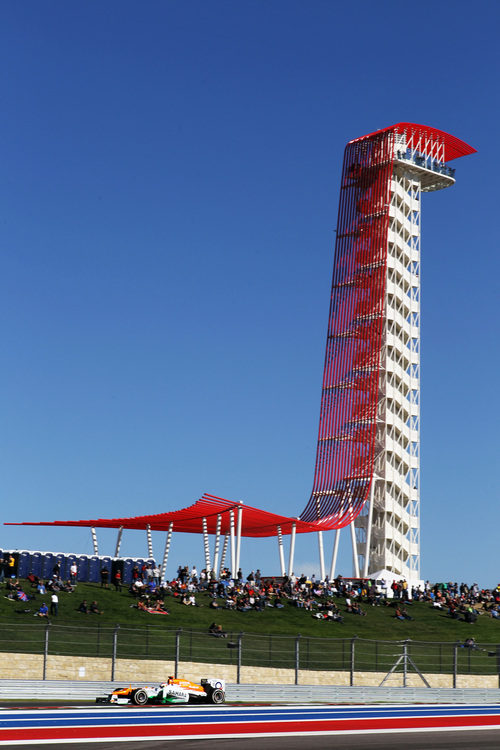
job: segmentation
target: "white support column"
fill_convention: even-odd
[[[220,579],[222,571],[224,567],[225,559],[226,556],[229,539],[229,533],[226,533],[224,538],[224,542],[221,557],[220,566],[218,574],[218,578]]]
[[[296,527],[296,523],[293,523],[292,526],[290,540],[290,547],[289,560],[288,575],[291,576],[294,571],[294,553],[295,547]]]
[[[153,559],[153,548],[152,543],[151,528],[150,524],[147,524],[146,528],[147,536],[148,552],[148,556]]]
[[[335,529],[335,537],[334,541],[330,573],[330,580],[334,580],[335,576],[335,572],[337,560],[340,533],[341,529]]]
[[[169,552],[171,541],[172,534],[173,530],[173,522],[171,522],[168,529],[164,551],[163,560],[161,567],[161,577],[164,582],[166,579],[165,573]]]
[[[320,574],[320,580],[324,582],[325,576],[325,569],[324,554],[323,535],[323,531],[318,531],[318,540],[319,552]]]
[[[285,574],[285,564],[284,557],[283,540],[282,535],[281,526],[277,525],[277,532],[279,552],[280,563],[281,571],[281,575],[284,576]]]
[[[206,517],[202,517],[202,524],[204,544],[205,564],[206,571],[208,577],[211,569],[210,556],[210,551]]]
[[[120,550],[123,531],[123,526],[120,526],[120,527],[118,531],[117,539],[115,549],[115,557],[116,559],[119,555]]]
[[[236,570],[235,566],[236,562],[235,537],[235,528],[234,511],[232,510],[228,513],[230,513],[230,530],[231,552],[231,575],[234,580],[236,577]]]
[[[357,545],[355,531],[355,525],[354,520],[350,522],[351,537],[352,543],[353,557],[354,577],[358,578],[360,577],[359,562],[358,554],[357,549]]]
[[[365,548],[365,553],[363,575],[364,579],[368,577],[370,554],[371,535],[373,518],[374,493],[375,483],[375,477],[372,477],[371,483],[369,504],[366,535]]]
[[[241,538],[242,518],[242,513],[243,509],[240,501],[237,512],[237,524],[236,547],[236,572],[238,572],[240,565]]]
[[[218,575],[219,553],[220,543],[221,521],[221,514],[217,514],[216,530],[216,534],[215,538],[214,551],[213,565],[212,569],[217,577]]]
[[[94,555],[98,556],[99,555],[98,546],[98,542],[95,528],[91,526],[91,533],[94,552]]]

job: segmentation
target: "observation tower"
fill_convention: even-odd
[[[221,571],[230,541],[232,576],[239,568],[241,537],[277,537],[282,576],[286,571],[282,535],[290,535],[289,575],[294,571],[295,534],[318,534],[321,579],[335,577],[340,530],[350,526],[355,577],[382,576],[416,582],[420,579],[420,238],[421,194],[451,187],[456,175],[447,162],[476,151],[458,138],[432,127],[410,123],[400,123],[347,143],[343,163],[314,479],[310,498],[300,517],[287,517],[207,494],[190,507],[158,514],[124,518],[42,522],[35,525],[90,526],[95,556],[99,555],[95,527],[118,528],[115,556],[119,557],[122,529],[146,529],[149,557],[153,558],[151,530],[167,531],[162,570],[166,568],[172,531],[203,534],[206,570]],[[325,567],[323,533],[335,529],[330,570]],[[210,555],[209,534],[215,535],[213,561]]]
[[[456,172],[447,165],[449,161],[476,151],[464,142],[435,128],[411,123],[401,123],[348,142],[343,165],[316,460],[312,495],[300,518],[336,530],[330,573],[334,577],[340,529],[350,525],[355,577],[384,572],[413,581],[420,579],[420,262],[421,194],[453,186]],[[320,563],[324,577],[322,532],[319,533]]]

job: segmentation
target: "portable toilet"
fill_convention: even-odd
[[[132,578],[132,568],[135,562],[130,558],[126,558],[123,562],[122,580],[124,584],[130,585]]]
[[[101,561],[98,556],[91,556],[89,560],[88,581],[92,582],[96,582],[96,583],[100,581],[100,575]]]
[[[30,572],[39,578],[43,577],[42,573],[43,569],[43,557],[41,552],[33,552],[31,555],[31,565]]]
[[[84,555],[80,555],[77,560],[78,568],[77,581],[84,582],[89,581],[89,561],[88,556]]]
[[[42,574],[45,579],[51,579],[53,575],[53,568],[55,563],[55,559],[53,553],[49,552],[43,553]]]
[[[58,563],[60,567],[60,578],[63,580],[67,580],[69,577],[69,572],[67,569],[66,556],[62,553],[58,553],[55,557],[54,564]]]
[[[31,562],[31,555],[28,551],[23,551],[19,553],[18,569],[17,576],[20,578],[27,578],[30,572]]]

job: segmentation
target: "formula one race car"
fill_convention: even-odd
[[[183,679],[169,677],[167,681],[155,687],[147,686],[136,688],[131,686],[117,689],[107,696],[96,698],[96,703],[103,703],[119,705],[125,705],[132,704],[140,706],[148,704],[162,704],[203,703],[220,704],[225,702],[225,681],[213,679],[202,679],[199,684]]]

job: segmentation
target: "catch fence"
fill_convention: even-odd
[[[457,687],[457,677],[461,675],[498,675],[500,684],[500,644],[480,643],[468,647],[463,643],[411,641],[388,641],[357,638],[323,638],[270,634],[254,634],[228,630],[225,637],[216,637],[208,633],[189,629],[166,628],[159,625],[136,628],[125,626],[70,626],[37,622],[32,624],[4,623],[0,624],[0,652],[43,655],[43,680],[47,674],[47,660],[50,655],[110,658],[110,680],[114,679],[117,660],[159,660],[173,662],[176,675],[183,662],[229,665],[235,667],[237,684],[241,681],[242,667],[258,667],[295,670],[295,684],[308,681],[303,672],[317,671],[346,672],[350,674],[350,684],[354,685],[356,673],[363,672],[391,673],[395,671],[403,673],[405,686],[407,673],[453,675],[453,687]]]

